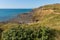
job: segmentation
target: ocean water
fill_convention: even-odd
[[[3,21],[9,20],[10,19],[18,15],[19,14],[29,12],[33,10],[31,9],[0,9],[0,22]]]

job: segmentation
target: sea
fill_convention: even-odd
[[[0,9],[0,22],[9,20],[10,19],[20,14],[32,11],[32,9]]]

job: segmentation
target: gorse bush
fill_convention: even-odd
[[[15,28],[12,28],[3,32],[2,35],[2,40],[53,40],[55,35],[55,30],[51,30],[51,29],[45,27],[41,27],[41,26],[37,28],[31,27],[33,28],[29,28],[29,26],[26,26],[24,27],[19,26]]]

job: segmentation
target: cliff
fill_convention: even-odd
[[[28,13],[24,13],[17,15],[18,16],[9,21],[15,22],[24,23],[29,23],[33,22],[40,21],[44,19],[46,18],[44,17],[51,15],[50,18],[53,14],[53,17],[55,15],[59,15],[60,13],[60,4],[52,4],[43,6],[40,7],[32,10],[32,11]]]

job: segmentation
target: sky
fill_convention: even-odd
[[[51,4],[60,3],[60,0],[0,0],[0,8],[28,8],[26,9],[32,8],[36,8],[44,5]]]

